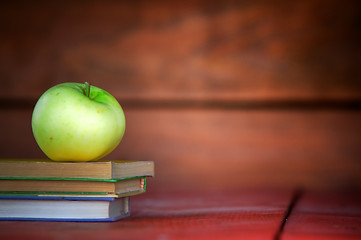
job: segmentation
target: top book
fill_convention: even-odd
[[[54,178],[85,179],[122,179],[145,176],[154,176],[154,161],[104,161],[106,160],[90,162],[59,162],[43,159],[0,159],[0,178]]]

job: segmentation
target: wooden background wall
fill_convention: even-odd
[[[56,84],[66,81],[82,82],[89,81],[113,94],[124,108],[127,120],[126,134],[120,145],[107,159],[153,160],[156,164],[156,175],[149,186],[154,189],[186,188],[203,189],[231,189],[251,187],[361,188],[361,182],[361,13],[359,1],[298,0],[292,1],[196,1],[20,1],[1,1],[0,6],[0,117],[1,137],[0,158],[44,158],[31,133],[31,114],[36,101],[45,90]]]

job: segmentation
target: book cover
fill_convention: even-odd
[[[91,179],[122,179],[134,177],[149,176],[154,176],[154,161],[111,161],[105,160],[90,162],[57,162],[45,159],[0,159],[0,178],[9,177],[25,177],[29,178],[33,177],[56,178],[68,178]]]
[[[0,196],[0,220],[33,221],[82,221],[93,222],[114,221],[130,216],[129,201],[129,197],[116,198],[110,197],[80,197],[48,196],[38,197],[40,196]]]
[[[0,178],[0,194],[94,194],[113,194],[125,196],[127,194],[138,194],[144,192],[146,189],[146,177],[140,177],[118,180],[114,180],[94,181],[91,179],[65,179],[61,180],[57,179],[39,178],[4,178]]]

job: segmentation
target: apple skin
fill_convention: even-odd
[[[66,82],[54,86],[46,91],[39,99],[35,106],[32,117],[32,128],[35,139],[42,151],[51,159],[55,161],[88,161],[99,160],[114,150],[120,142],[125,132],[125,116],[123,110],[117,100],[110,94],[104,90],[88,84]],[[88,92],[90,93],[88,98]]]

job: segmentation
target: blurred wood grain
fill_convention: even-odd
[[[361,113],[357,111],[344,112],[324,111],[241,111],[219,110],[168,110],[126,110],[127,128],[123,141],[106,159],[116,159],[149,160],[155,161],[156,176],[148,186],[166,189],[176,188],[213,189],[230,189],[267,186],[276,188],[280,186],[287,188],[301,187],[310,188],[361,188],[360,164],[361,154]],[[31,110],[2,110],[0,114],[0,126],[10,126],[2,129],[0,157],[45,157],[36,144],[31,131]]]
[[[117,98],[126,111],[127,129],[124,139],[116,150],[106,158],[111,159],[154,160],[156,164],[156,176],[148,186],[158,188],[232,189],[252,187],[361,188],[361,68],[360,2],[355,0],[341,2],[321,0],[271,1],[219,1],[191,0],[175,2],[169,1],[64,1],[60,2],[36,1],[30,2],[17,0],[0,2],[0,122],[2,137],[0,141],[0,158],[17,157],[28,158],[45,157],[36,144],[31,131],[31,113],[36,101],[44,91],[56,84],[67,81],[89,82],[108,91]]]
[[[183,100],[262,100],[295,98],[300,99],[361,99],[360,48],[361,35],[359,29],[361,11],[359,2],[350,0],[345,2],[320,0],[294,1],[199,1],[182,1],[177,3],[166,1],[69,1],[55,2],[37,1],[33,2],[15,1],[0,3],[0,75],[3,97],[36,99],[48,88],[63,81],[89,82],[108,90],[119,99],[162,100],[178,99]]]

